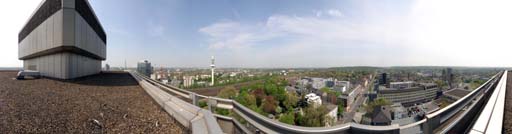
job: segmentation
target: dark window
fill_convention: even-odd
[[[37,27],[42,23],[48,18],[55,13],[61,9],[62,9],[62,4],[61,0],[46,0],[36,12],[30,19],[26,25],[19,34],[18,39],[19,39],[18,42],[20,42],[27,36]]]
[[[106,42],[106,35],[103,29],[99,23],[91,8],[85,0],[76,0],[75,3],[75,8],[76,10],[85,20],[93,29],[96,33],[101,39],[105,44]]]

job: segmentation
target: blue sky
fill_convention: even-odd
[[[219,67],[323,67],[368,65],[373,66],[415,66],[419,65],[452,66],[511,66],[512,63],[501,62],[506,59],[495,57],[512,57],[512,53],[507,51],[512,43],[510,37],[512,29],[512,19],[510,15],[512,3],[508,1],[496,0],[483,1],[475,0],[433,0],[429,1],[395,0],[273,0],[154,0],[149,1],[133,0],[89,0],[107,33],[107,60],[103,63],[108,63],[112,66],[124,66],[125,59],[129,66],[134,66],[138,60],[147,59],[158,67],[208,67],[210,56],[215,56]],[[22,66],[21,62],[17,60],[16,34],[41,0],[28,0],[19,2],[0,2],[1,16],[13,18],[8,24],[13,25],[0,27],[7,29],[1,32],[6,38],[0,42],[10,46],[3,46],[0,50],[3,61],[0,66]],[[4,12],[15,10],[17,14]]]
[[[302,25],[313,26],[303,30],[311,30],[317,27],[315,22],[308,24],[299,24],[311,21],[317,21],[331,24],[340,19],[363,22],[368,20],[366,14],[371,14],[362,8],[372,8],[398,15],[406,13],[408,2],[399,3],[389,1],[370,4],[366,4],[355,1],[313,1],[309,0],[297,1],[241,1],[231,0],[209,1],[154,1],[150,2],[134,0],[129,0],[121,4],[113,0],[97,0],[91,2],[109,36],[108,61],[115,65],[123,64],[125,58],[131,63],[141,59],[148,59],[157,65],[185,67],[207,67],[210,55],[216,55],[219,66],[232,67],[299,67],[340,66],[344,65],[341,61],[345,55],[349,56],[362,52],[371,52],[378,48],[371,47],[373,43],[364,40],[330,41],[324,42],[330,44],[313,44],[304,46],[294,45],[312,32],[323,32],[319,30],[307,31],[294,31]],[[345,43],[356,43],[367,46],[358,47],[335,45]],[[286,28],[287,23],[293,23],[298,26],[290,24],[290,28]],[[312,50],[307,47],[319,47]],[[339,22],[348,24],[353,22]]]

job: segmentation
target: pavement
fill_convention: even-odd
[[[188,132],[170,116],[157,104],[153,100],[138,84],[128,73],[120,72],[111,72],[70,80],[60,80],[48,78],[35,79],[31,80],[17,80],[13,79],[18,72],[0,71],[0,133],[171,133],[176,134]]]

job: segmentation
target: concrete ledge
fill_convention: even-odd
[[[181,124],[185,127],[189,128],[194,134],[209,134],[207,133],[216,134],[223,133],[219,125],[216,121],[214,116],[210,111],[202,109],[198,107],[188,103],[178,98],[167,93],[158,87],[149,83],[143,78],[137,74],[130,72],[131,75],[137,80],[139,84],[165,111]]]

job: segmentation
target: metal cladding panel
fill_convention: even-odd
[[[72,71],[71,71],[73,75],[71,76],[74,77],[78,77],[79,71],[79,66],[78,57],[76,55],[72,54],[71,55],[70,53],[71,57],[70,59],[73,65],[71,66],[73,66]]]
[[[101,70],[101,61],[87,57],[71,53],[70,54],[70,65],[69,63],[71,69],[69,70],[70,78],[75,78],[89,75],[99,73]]]
[[[82,28],[83,30],[82,25],[82,21],[81,21],[77,18],[80,18],[80,15],[75,15],[75,45],[80,48],[82,48],[83,44],[80,42],[82,39]]]
[[[50,18],[46,20],[46,40],[47,44],[45,48],[52,48],[54,43],[53,40],[54,34],[53,30],[54,32],[54,21],[53,17],[50,17]]]
[[[101,72],[101,59],[106,59],[106,46],[104,42],[106,39],[101,38],[98,34],[98,29],[93,29],[77,10],[73,9],[77,6],[76,0],[66,0],[62,2],[62,8],[50,15],[42,22],[28,32],[20,32],[20,38],[18,47],[19,49],[18,55],[20,59],[24,59],[24,69],[30,69],[40,71],[42,75],[55,78],[66,79],[81,77]],[[95,23],[96,28],[99,23]],[[75,46],[75,48],[68,46]]]
[[[63,55],[61,59],[64,60],[60,62],[64,65],[61,65],[66,67],[64,68],[63,68],[62,72],[64,72],[64,74],[63,78],[66,79],[73,78],[75,77],[71,77],[70,74],[71,68],[71,64],[69,64],[70,58],[71,53],[62,53],[62,55]]]
[[[62,3],[63,3],[63,7],[66,8],[75,8],[75,0],[63,0]]]
[[[47,19],[37,27],[22,40],[18,46],[19,50],[18,56],[21,57],[52,48],[62,45],[62,32],[59,30],[62,30],[62,11],[58,11]]]
[[[56,54],[48,55],[26,60],[24,62],[24,69],[28,69],[28,66],[33,65],[37,66],[36,70],[40,72],[43,76],[62,79],[71,79],[99,73],[101,70],[101,61],[87,57],[71,53],[58,53]]]
[[[75,40],[75,12],[77,12],[73,9],[65,8],[63,10],[63,44],[61,45],[68,46],[74,46]]]
[[[39,35],[39,30],[37,27],[32,34],[34,34],[34,36],[33,40],[34,44],[32,44],[33,48],[32,46],[32,51],[29,51],[32,53],[38,50],[39,44],[40,44],[39,37],[40,33]]]
[[[94,30],[78,12],[75,12],[75,46],[90,52],[103,58],[106,58],[106,50],[104,49],[106,46],[104,42],[102,41],[100,37]]]
[[[39,35],[40,33],[39,39],[40,43],[41,43],[38,49],[38,51],[41,51],[45,49],[47,44],[48,44],[46,38],[47,40],[46,35],[47,35],[46,32],[47,34],[46,28],[47,30],[46,22],[48,21],[45,21],[40,25],[39,30]]]
[[[53,42],[52,47],[62,46],[63,30],[63,10],[61,10],[57,12],[52,19],[53,19],[54,23],[54,28],[53,32],[54,40],[53,38],[54,44]]]
[[[62,57],[61,59],[62,53],[58,53],[60,54],[55,54],[55,58],[54,59],[56,64],[54,65],[58,66],[55,68],[57,68],[55,72],[56,74],[55,76],[59,78],[64,78],[64,73],[63,75],[64,71],[65,73],[64,68],[68,67],[66,65],[62,64]],[[63,65],[65,66],[62,66]]]
[[[21,59],[22,57],[29,58],[33,58],[34,55],[36,55],[47,52],[46,50],[64,46],[75,46],[93,55],[87,55],[102,59],[106,58],[105,44],[88,23],[73,9],[66,8],[57,12],[42,23],[37,27],[25,38],[20,42],[18,55]],[[29,55],[30,57],[24,57]]]

